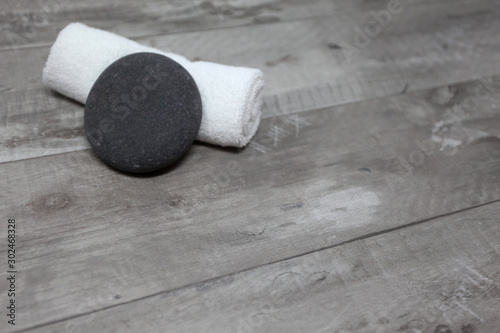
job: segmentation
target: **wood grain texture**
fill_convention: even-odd
[[[131,303],[75,318],[41,328],[37,332],[156,332],[160,331],[179,332],[371,332],[442,332],[494,333],[500,325],[500,265],[500,226],[498,222],[499,202],[440,218],[421,224],[354,241],[350,243],[240,273],[225,276],[202,283],[149,297]]]
[[[499,1],[490,0],[402,1],[402,9],[374,33],[373,11],[387,10],[387,1],[273,0],[153,1],[119,0],[4,0],[0,6],[0,208],[5,218],[17,219],[18,323],[14,329],[0,322],[0,331],[87,332],[127,331],[346,332],[494,332],[500,325],[499,211],[500,207],[500,125]],[[263,122],[256,137],[244,151],[196,144],[176,166],[149,176],[132,176],[107,168],[89,149],[82,129],[83,107],[42,87],[41,72],[51,44],[62,27],[75,20],[131,37],[145,44],[183,54],[191,59],[262,68],[267,76]],[[7,302],[6,260],[0,260],[0,305]],[[6,253],[6,227],[0,229],[0,252]],[[362,43],[356,36],[358,28],[373,35]]]
[[[244,150],[223,149],[196,144],[180,163],[165,173],[144,177],[136,177],[119,173],[106,167],[88,150],[0,164],[0,172],[10,177],[3,179],[1,210],[17,217],[22,272],[19,282],[24,288],[18,302],[23,305],[23,320],[16,329],[22,329],[121,304],[207,280],[300,255],[368,235],[478,205],[500,200],[500,153],[497,103],[500,92],[495,81],[489,85],[473,82],[297,114],[268,118],[262,124],[252,145]],[[5,294],[0,294],[0,304],[5,302]],[[470,101],[477,94],[477,105]],[[0,230],[0,238],[4,239],[5,230]]]
[[[363,27],[370,19],[369,9],[365,8],[324,18],[314,18],[247,27],[168,35],[142,39],[138,41],[164,49],[170,49],[194,59],[201,59],[234,65],[263,68],[267,81],[264,111],[264,117],[280,114],[287,114],[376,97],[384,96],[468,80],[499,72],[500,64],[496,54],[500,41],[497,27],[500,11],[484,9],[492,7],[492,1],[480,1],[463,1],[458,5],[451,6],[449,1],[410,4],[365,48],[347,58],[343,50],[334,47],[343,42],[354,45],[354,27]],[[41,85],[41,72],[48,55],[48,47],[4,52],[0,60],[0,73],[2,80],[0,91],[0,163],[79,150],[89,148],[83,132],[83,107],[49,91]],[[245,35],[245,43],[240,39]]]
[[[226,28],[245,25],[263,24],[280,21],[286,21],[309,17],[316,17],[362,9],[367,10],[376,9],[385,5],[386,0],[378,0],[367,3],[361,0],[342,0],[338,1],[320,0],[297,1],[289,0],[185,0],[151,0],[138,2],[133,0],[116,1],[112,0],[89,0],[85,1],[71,0],[45,0],[35,1],[3,0],[1,9],[0,50],[5,49],[33,47],[51,44],[61,29],[69,23],[77,21],[133,38],[193,31]]]

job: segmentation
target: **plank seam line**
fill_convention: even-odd
[[[461,209],[453,212],[447,213],[424,219],[412,222],[402,225],[374,232],[332,245],[313,250],[300,254],[244,269],[239,271],[226,274],[213,278],[164,291],[158,292],[121,303],[108,306],[94,311],[90,311],[45,323],[43,323],[18,331],[13,331],[17,333],[25,332],[82,317],[117,307],[137,302],[164,294],[170,293],[217,281],[221,279],[241,274],[259,268],[302,257],[318,252],[331,249],[364,240],[374,237],[423,224],[438,219],[454,215],[471,210],[500,202],[500,198],[493,201]]]
[[[495,72],[495,73],[486,75],[474,74],[480,76],[472,76],[466,79],[462,80],[456,81],[420,88],[414,90],[410,89],[409,91],[405,84],[406,92],[401,92],[389,93],[384,95],[368,97],[368,98],[354,100],[342,102],[334,104],[311,107],[310,109],[293,111],[289,113],[280,113],[262,116],[261,119],[266,119],[276,117],[284,117],[296,114],[318,111],[322,111],[336,107],[344,106],[363,102],[367,102],[387,98],[393,98],[397,96],[404,95],[409,95],[427,90],[431,90],[447,86],[470,84],[481,79],[485,77],[491,77],[500,76],[500,72]],[[288,92],[293,92],[297,90],[291,90],[289,91],[281,92],[280,94],[284,94]],[[264,97],[269,96],[278,95],[279,94],[265,95]]]

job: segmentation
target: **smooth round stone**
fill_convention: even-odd
[[[189,149],[196,137],[200,126],[202,114],[202,103],[196,83],[191,76],[181,65],[167,57],[152,53],[136,53],[124,57],[111,64],[99,77],[92,87],[86,102],[84,120],[87,137],[96,154],[106,163],[122,171],[138,173],[151,172],[161,169],[175,162]]]

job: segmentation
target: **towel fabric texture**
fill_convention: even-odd
[[[88,95],[94,83],[102,72],[112,63],[120,58],[133,53],[144,52],[157,53],[168,57],[177,62],[191,74],[197,84],[201,96],[203,109],[201,126],[197,138],[200,141],[223,146],[243,147],[249,142],[256,132],[259,125],[262,103],[262,93],[264,85],[264,76],[260,70],[249,68],[228,66],[204,61],[192,62],[180,55],[165,52],[142,45],[118,35],[105,31],[89,27],[80,23],[71,23],[60,32],[50,51],[49,57],[43,71],[43,84],[72,99],[85,103]]]

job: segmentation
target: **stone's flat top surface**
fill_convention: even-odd
[[[136,53],[122,58],[110,65],[100,76],[91,90],[85,108],[84,120],[87,137],[96,154],[106,163],[122,171],[142,173],[159,170],[175,162],[189,149],[197,135],[201,121],[202,107],[199,91],[192,77],[184,68],[174,61],[164,56],[151,53]]]

